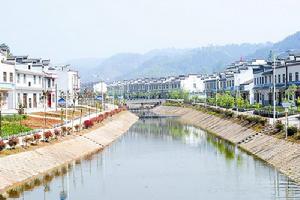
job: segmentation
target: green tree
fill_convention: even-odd
[[[295,92],[297,91],[297,87],[294,83],[293,85],[289,86],[288,89],[287,88],[285,92],[286,94],[287,101],[290,101],[295,102]]]
[[[236,104],[239,109],[246,107],[245,106],[245,102],[243,98],[239,97],[237,98],[236,99]]]

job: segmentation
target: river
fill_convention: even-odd
[[[207,199],[226,200],[241,199],[245,200],[286,199],[300,199],[300,187],[272,167],[235,147],[235,146],[213,136],[200,129],[179,123],[175,118],[161,118],[159,119],[148,119],[138,121],[128,132],[109,147],[102,151],[73,165],[65,175],[56,177],[33,189],[22,193],[19,198],[10,199],[39,200],[53,200],[57,199],[80,200],[96,200],[100,199],[107,200],[160,200]]]

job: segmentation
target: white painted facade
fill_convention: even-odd
[[[107,92],[107,84],[105,82],[101,81],[101,82],[94,84],[93,87],[94,92],[97,93],[101,94],[102,92],[105,93]]]
[[[69,106],[78,105],[78,93],[80,90],[80,79],[78,71],[71,70],[68,66],[58,66],[56,67],[55,68],[55,72],[57,75],[57,80],[58,100],[60,97],[66,99],[67,101],[67,105]],[[68,93],[68,97],[66,97],[67,92]]]
[[[181,80],[180,81],[180,85],[181,89],[182,89],[189,92],[190,93],[194,93],[203,94],[204,92],[205,87],[203,78],[199,75],[193,74],[192,75],[188,75],[186,76]]]
[[[0,66],[0,106],[1,110],[10,110],[15,108],[15,101],[14,97],[15,85],[15,69],[13,64],[6,63],[5,58],[3,55],[0,58],[1,59]]]
[[[16,74],[15,83],[16,85],[15,96],[17,104],[16,105],[16,110],[21,106],[27,110],[25,111],[31,112],[36,110],[49,109],[56,109],[56,92],[55,88],[56,80],[56,75],[48,72],[48,67],[38,62],[37,64],[28,62],[24,63],[17,63],[16,61],[15,68]]]

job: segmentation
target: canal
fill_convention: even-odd
[[[283,175],[265,163],[242,151],[230,144],[207,133],[200,129],[179,123],[176,118],[159,118],[157,119],[147,119],[138,121],[126,134],[105,150],[74,164],[65,175],[55,177],[50,181],[23,193],[17,198],[11,199],[40,200],[44,199],[51,200],[59,199],[78,200],[96,200],[100,199],[107,200],[118,200],[122,199],[131,200],[165,200],[170,199],[174,200],[191,199],[220,199],[225,200],[241,199],[245,200],[262,199],[300,199],[299,187]]]

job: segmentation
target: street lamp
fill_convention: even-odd
[[[217,100],[218,86],[218,77],[216,75],[216,93],[215,97],[216,103],[215,102],[217,108]]]
[[[273,124],[275,127],[276,113],[276,74],[275,76],[276,72],[276,64],[275,55],[273,55]]]

